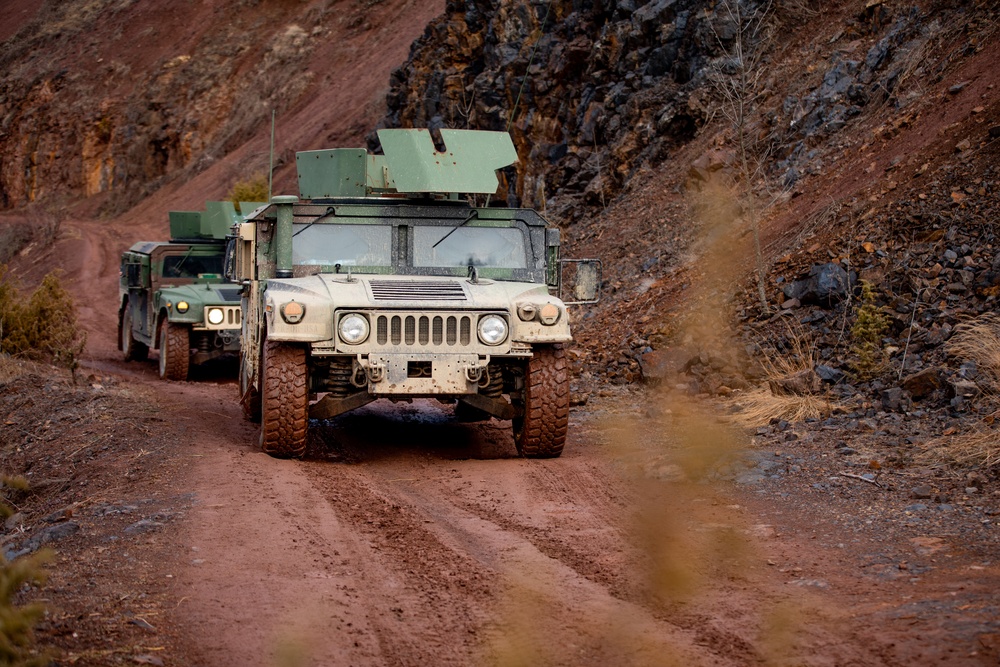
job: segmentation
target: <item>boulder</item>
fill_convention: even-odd
[[[830,306],[844,299],[848,294],[853,283],[852,276],[837,263],[828,263],[811,267],[808,277],[791,283],[784,288],[785,297],[790,300],[795,299],[803,304],[811,303],[823,306]]]
[[[925,398],[943,387],[943,374],[940,368],[932,367],[920,371],[909,376],[904,379],[901,386],[908,392],[913,399],[918,400]]]

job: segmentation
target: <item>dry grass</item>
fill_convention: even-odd
[[[997,427],[1000,417],[1000,316],[990,313],[959,325],[946,347],[947,353],[958,360],[975,362],[977,369],[977,383],[982,393],[983,408],[988,413],[984,419],[976,423],[967,431],[950,436],[943,436],[930,442],[920,457],[926,460],[964,466],[991,468],[1000,466],[1000,432]]]
[[[928,443],[927,447],[919,457],[925,461],[951,464],[966,467],[970,466],[986,468],[1000,467],[1000,433],[995,426],[995,421],[990,418],[991,423],[979,423],[969,431],[951,436],[944,436]]]
[[[951,356],[964,360],[969,360],[976,363],[980,381],[980,387],[986,395],[994,398],[1000,394],[1000,316],[990,313],[957,326],[953,335],[947,344],[946,349]]]
[[[0,383],[6,383],[24,374],[24,363],[8,355],[0,353]]]
[[[830,413],[831,401],[825,396],[814,393],[775,393],[773,386],[798,375],[812,373],[817,361],[815,354],[816,348],[808,338],[802,326],[789,325],[784,351],[775,350],[759,359],[765,371],[762,385],[737,395],[735,403],[739,410],[731,416],[735,422],[750,429],[769,424],[776,419],[793,422],[811,418],[819,418]]]
[[[732,419],[745,427],[752,428],[766,425],[776,420],[784,420],[790,422],[796,422],[808,419],[817,419],[829,414],[831,407],[830,401],[823,396],[809,395],[775,395],[767,385],[747,391],[738,397],[739,412],[733,414]]]

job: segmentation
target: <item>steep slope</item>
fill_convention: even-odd
[[[711,311],[756,316],[761,308],[752,285],[745,305],[734,301],[730,282],[747,276],[754,265],[751,226],[762,225],[761,285],[771,311],[787,299],[781,288],[815,264],[843,257],[847,270],[878,277],[872,266],[897,262],[897,257],[868,256],[861,243],[886,246],[858,226],[865,219],[870,231],[887,231],[896,199],[905,199],[903,179],[964,164],[963,179],[985,189],[981,206],[955,205],[951,197],[921,207],[945,212],[955,228],[972,230],[996,211],[990,163],[996,144],[988,129],[997,124],[996,77],[986,65],[997,57],[995,2],[746,2],[739,5],[704,0],[516,5],[484,1],[452,2],[415,45],[410,60],[394,73],[384,125],[510,127],[525,159],[510,174],[510,201],[547,208],[550,216],[566,229],[567,249],[578,255],[599,256],[606,262],[607,298],[579,327],[589,358],[588,368],[624,382],[639,379],[642,356],[650,350],[701,338],[678,319],[683,313]],[[732,117],[734,81],[745,74],[753,84],[741,90],[746,110],[742,128]],[[747,170],[737,160],[745,146],[752,163]],[[776,262],[791,252],[811,248],[791,261]],[[725,366],[747,366],[727,354]]]
[[[186,5],[182,12],[171,2],[122,2],[118,0],[78,0],[71,2],[45,2],[0,48],[0,152],[5,156],[0,171],[0,207],[15,208],[40,200],[89,198],[88,209],[107,215],[123,212],[167,184],[190,180],[216,166],[192,195],[195,207],[203,192],[220,198],[235,179],[267,170],[267,139],[272,109],[279,115],[279,148],[289,151],[338,143],[356,143],[370,128],[389,68],[402,59],[410,42],[440,9],[438,3],[391,0],[384,2],[230,2],[222,0]],[[291,187],[291,179],[283,174],[280,186]],[[24,2],[20,17],[33,13]]]

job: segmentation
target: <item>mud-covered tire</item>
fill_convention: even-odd
[[[303,347],[266,340],[263,351],[263,367],[261,431],[261,447],[264,452],[276,458],[299,458],[305,453],[308,422],[308,401],[306,353]]]
[[[254,387],[250,377],[250,372],[244,355],[241,352],[239,373],[240,383],[240,402],[244,416],[248,420],[254,423],[260,423],[262,410],[262,402],[260,390],[261,383],[259,381],[257,389]]]
[[[552,458],[560,456],[563,450],[568,429],[569,409],[569,374],[563,345],[535,346],[532,358],[526,363],[522,403],[524,415],[513,420],[514,439],[518,453],[527,458]]]
[[[132,317],[130,305],[126,305],[121,311],[119,319],[119,346],[122,352],[125,361],[142,361],[147,359],[149,349],[146,344],[136,340],[132,334]]]
[[[190,332],[187,326],[171,323],[164,318],[160,323],[159,344],[159,377],[164,380],[181,381],[187,380],[189,372],[190,356]]]

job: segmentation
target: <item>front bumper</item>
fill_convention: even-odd
[[[478,393],[478,387],[488,382],[488,372],[489,356],[483,357],[477,354],[449,354],[431,355],[411,353],[373,354],[357,360],[368,381],[368,392],[377,395],[457,395]]]

